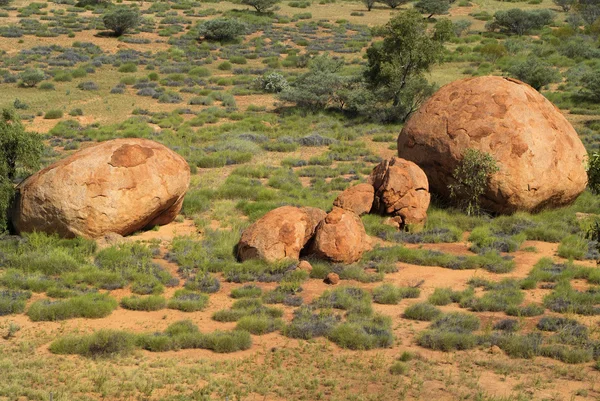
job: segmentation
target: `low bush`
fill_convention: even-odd
[[[407,364],[401,361],[397,361],[393,363],[389,370],[391,374],[396,375],[404,375],[408,372],[409,368]]]
[[[255,285],[249,284],[251,285],[245,285],[241,287],[232,290],[230,296],[233,298],[259,298],[262,294],[262,289]]]
[[[438,330],[427,330],[420,333],[417,337],[417,344],[425,348],[447,352],[457,350],[465,350],[475,348],[478,344],[478,339],[474,334],[468,333],[447,332]]]
[[[127,297],[122,298],[120,303],[121,307],[131,310],[146,311],[154,311],[166,308],[166,300],[162,296],[154,295],[150,296],[144,297],[135,296]]]
[[[322,310],[316,314],[312,307],[306,306],[302,306],[294,312],[294,316],[290,324],[284,327],[283,334],[291,338],[310,339],[323,336],[327,336],[331,331],[340,321],[340,317],[327,310]]]
[[[88,357],[107,357],[119,354],[126,354],[132,352],[135,348],[136,342],[135,335],[123,331],[107,330],[101,330],[89,335],[77,336],[73,335],[58,339],[51,343],[49,350],[55,354],[77,354]]]
[[[63,117],[63,112],[62,110],[54,109],[55,110],[50,110],[45,113],[44,118],[45,119],[59,119]]]
[[[346,322],[338,324],[328,333],[327,338],[341,347],[356,350],[366,350],[376,348],[385,348],[389,347],[393,344],[394,338],[391,328],[391,319],[378,314],[368,318],[360,316],[351,315]]]
[[[403,314],[405,318],[414,320],[425,321],[431,321],[438,318],[442,315],[442,311],[433,305],[428,303],[423,302],[421,303],[417,303],[410,306],[405,309]]]
[[[194,292],[188,290],[182,289],[176,291],[173,297],[169,300],[167,305],[169,309],[174,309],[179,310],[185,312],[191,312],[200,311],[206,308],[209,299],[208,295]]]
[[[25,308],[26,302],[31,296],[30,292],[21,291],[5,290],[0,290],[0,316],[23,313]]]
[[[33,303],[27,312],[27,314],[32,321],[55,321],[76,318],[102,318],[110,315],[117,306],[117,301],[107,294],[90,293],[63,300],[52,301],[47,299],[37,301]]]
[[[372,293],[374,302],[382,304],[398,304],[402,299],[411,298],[418,298],[420,295],[420,289],[412,287],[397,287],[391,284],[387,283],[375,288]]]
[[[438,330],[446,332],[465,333],[470,333],[479,329],[480,325],[480,321],[478,317],[472,314],[457,312],[452,312],[441,316],[438,318],[431,324],[430,329]]]

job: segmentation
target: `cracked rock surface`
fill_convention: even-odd
[[[356,213],[336,207],[333,209],[317,227],[315,235],[309,251],[316,256],[333,262],[350,264],[359,260],[364,252],[369,246],[366,232],[361,219]]]
[[[575,130],[556,107],[538,92],[528,85],[515,79],[489,76],[463,79],[444,86],[435,94],[410,118],[398,138],[398,155],[419,165],[427,174],[431,190],[444,199],[449,200],[448,184],[453,182],[452,173],[469,147],[491,154],[496,160],[500,170],[489,179],[488,187],[481,200],[484,208],[495,213],[512,213],[519,210],[536,211],[549,207],[559,207],[571,203],[586,188],[587,178],[585,167],[586,151]]]
[[[326,213],[318,208],[306,207],[301,208],[290,206],[283,206],[270,211],[245,230],[242,235],[237,247],[238,258],[242,261],[250,259],[260,259],[271,262],[287,259],[298,260],[302,249],[314,235],[316,227],[325,217]]]
[[[419,225],[425,223],[430,200],[429,185],[427,177],[421,168],[412,162],[401,158],[394,157],[389,160],[385,160],[375,167],[368,180],[375,190],[375,198],[373,206],[374,211],[384,215],[392,215],[401,219],[398,223],[400,227],[408,225]]]
[[[175,218],[181,209],[184,196],[190,183],[190,168],[186,161],[176,153],[161,144],[145,139],[116,139],[83,149],[51,165],[28,178],[18,186],[16,203],[11,213],[12,222],[17,232],[41,231],[48,233],[56,233],[62,237],[69,238],[77,236],[96,238],[108,233],[115,233],[125,236],[146,227],[168,224]]]

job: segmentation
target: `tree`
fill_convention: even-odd
[[[576,1],[577,0],[553,0],[554,4],[561,8],[564,12],[569,12],[572,6],[575,5]]]
[[[341,76],[340,72],[344,64],[343,59],[334,59],[325,54],[313,58],[309,64],[309,72],[299,76],[293,85],[283,90],[280,94],[280,99],[295,103],[299,106],[314,111],[324,110],[329,105],[336,104],[342,109],[345,101],[337,96],[338,91],[344,87],[349,80]]]
[[[461,19],[454,22],[454,32],[457,37],[461,37],[464,33],[468,31],[472,24],[473,23],[469,20],[465,19]]]
[[[448,18],[442,18],[435,24],[433,32],[433,39],[439,42],[445,42],[451,40],[455,35],[455,27],[453,22]]]
[[[371,11],[373,7],[377,1],[378,0],[362,0],[365,5],[366,6],[368,11]]]
[[[517,8],[516,8],[505,11],[499,11],[494,14],[494,20],[487,24],[486,27],[490,30],[494,30],[498,29],[521,36],[527,33],[532,29],[538,29],[551,23],[554,18],[554,13],[548,9],[540,10],[527,11]]]
[[[582,92],[585,96],[589,97],[592,101],[600,102],[600,71],[596,70],[591,70],[584,73],[581,78],[580,82],[583,88]]]
[[[6,229],[7,222],[6,213],[11,203],[14,192],[14,187],[13,183],[17,176],[18,168],[22,168],[28,172],[39,168],[39,162],[42,154],[43,148],[41,137],[35,133],[26,132],[19,118],[13,110],[9,109],[3,109],[0,118],[0,232]]]
[[[215,18],[217,19],[208,20],[200,23],[197,28],[199,37],[203,37],[207,40],[222,41],[232,41],[245,32],[246,28],[245,24],[236,19],[222,18]]]
[[[0,0],[0,6],[5,6],[9,5],[9,3],[13,0]]]
[[[587,170],[588,178],[588,188],[596,195],[600,194],[600,154],[594,153],[589,155],[588,160]]]
[[[408,0],[381,0],[380,2],[387,5],[388,6],[393,9],[397,8],[397,7],[406,3],[408,3]]]
[[[520,80],[527,83],[537,90],[539,90],[544,86],[554,82],[559,82],[561,79],[561,75],[559,71],[546,62],[536,57],[531,57],[524,61],[513,65],[508,70],[509,73]]]
[[[22,72],[19,76],[21,82],[21,86],[26,87],[34,87],[46,77],[43,71],[39,69],[35,69],[29,68]]]
[[[506,48],[503,44],[497,43],[489,43],[482,46],[479,51],[489,62],[495,63],[500,58],[509,54]]]
[[[383,41],[374,42],[367,50],[367,66],[365,72],[365,81],[375,90],[384,90],[394,107],[398,106],[402,100],[401,92],[405,89],[410,77],[417,76],[428,70],[432,64],[441,61],[444,48],[442,42],[434,39],[432,34],[428,32],[426,22],[418,11],[410,10],[397,15],[393,18],[383,27],[376,30],[383,37]]]
[[[446,14],[450,7],[450,2],[447,0],[419,0],[414,6],[417,10],[423,14],[428,14],[428,20],[434,15]]]
[[[490,154],[473,149],[468,149],[459,164],[453,172],[454,183],[447,185],[450,192],[450,196],[458,201],[465,210],[468,215],[480,215],[480,197],[485,193],[490,177],[499,170],[496,161]]]
[[[576,6],[577,10],[587,25],[592,25],[600,16],[600,2],[597,0],[579,0]]]
[[[140,23],[141,17],[138,10],[125,7],[117,7],[109,11],[103,16],[103,22],[106,28],[112,30],[117,37],[121,36],[130,30],[136,28]]]
[[[264,13],[275,10],[275,5],[281,0],[242,0],[242,4],[250,6],[254,8],[259,13]]]

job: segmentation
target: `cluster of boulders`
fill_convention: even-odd
[[[354,263],[369,246],[369,241],[360,217],[366,213],[376,213],[390,216],[388,222],[400,229],[422,226],[426,221],[431,192],[449,201],[449,185],[457,182],[453,174],[468,149],[474,149],[491,154],[500,170],[490,178],[481,201],[483,209],[497,213],[512,213],[516,211],[537,211],[543,208],[563,206],[573,201],[585,188],[587,181],[585,166],[586,151],[574,129],[555,106],[530,86],[516,80],[502,77],[476,77],[454,82],[441,88],[408,121],[398,139],[398,157],[383,161],[371,173],[368,182],[351,187],[339,195],[329,213],[315,208],[285,206],[271,211],[245,230],[237,247],[239,260],[258,258],[271,262],[288,259],[297,260],[305,254],[340,263]],[[145,139],[117,139],[84,149],[38,172],[18,186],[16,202],[10,215],[16,232],[41,231],[67,237],[81,236],[95,238],[111,233],[127,235],[146,227],[170,223],[179,212],[190,181],[190,168],[182,157],[160,144]]]
[[[11,214],[13,226],[17,233],[36,231],[59,235],[66,238],[78,236],[96,238],[112,233],[125,236],[144,228],[170,223],[180,212],[190,179],[190,168],[186,161],[176,153],[161,144],[146,139],[118,139],[100,143],[77,152],[51,165],[28,178],[17,187],[17,198]]]
[[[399,158],[392,158],[377,165],[369,177],[369,183],[355,185],[341,193],[334,202],[333,209],[328,213],[316,208],[284,206],[270,211],[244,231],[237,247],[238,259],[243,260],[258,258],[271,262],[287,259],[298,260],[304,254],[339,263],[353,263],[360,259],[365,250],[370,249],[370,243],[360,216],[372,212],[390,215],[393,222],[400,228],[412,225],[418,226],[425,222],[430,199],[427,177],[421,169],[413,163]]]

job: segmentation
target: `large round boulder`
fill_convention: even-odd
[[[344,209],[352,211],[360,216],[364,214],[369,213],[372,207],[374,199],[374,189],[372,185],[363,183],[364,184],[358,184],[347,189],[338,195],[333,204],[335,206]]]
[[[353,263],[359,260],[368,246],[368,238],[363,224],[359,216],[354,212],[335,207],[333,209],[317,227],[315,235],[310,248],[310,252],[316,256],[333,262],[346,263]]]
[[[17,232],[39,231],[49,233],[56,233],[62,237],[69,238],[77,236],[96,238],[109,233],[127,235],[146,227],[167,224],[175,218],[181,209],[184,196],[189,186],[190,168],[186,161],[176,153],[161,144],[145,139],[116,139],[83,149],[53,164],[31,176],[18,186],[16,201],[11,214],[13,225]]]
[[[559,207],[570,203],[585,189],[587,180],[585,165],[586,150],[572,126],[552,103],[530,86],[515,79],[488,76],[464,79],[446,85],[431,97],[408,121],[398,138],[398,155],[419,165],[427,174],[431,190],[444,198],[449,199],[448,184],[453,183],[453,172],[462,159],[467,149],[472,148],[493,155],[500,170],[490,178],[485,194],[481,198],[482,207],[496,213],[511,213],[518,210],[535,211],[548,207]]]
[[[260,259],[271,262],[287,259],[298,260],[302,249],[314,235],[316,227],[325,217],[326,213],[320,209],[308,207],[300,208],[289,206],[283,206],[268,212],[244,231],[238,244],[237,249],[238,258],[242,261],[250,259]]]
[[[399,226],[421,225],[425,223],[430,202],[429,184],[427,177],[421,168],[414,163],[401,158],[394,157],[389,160],[385,160],[375,167],[370,176],[369,181],[375,189],[375,196],[374,209],[379,213],[400,217]]]

